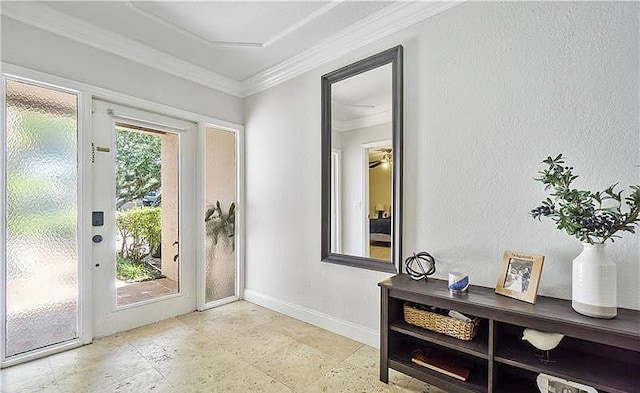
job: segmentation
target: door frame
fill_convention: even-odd
[[[233,130],[237,136],[238,165],[236,214],[237,224],[236,232],[238,237],[237,242],[238,275],[237,298],[242,299],[244,295],[244,258],[245,254],[244,199],[245,180],[244,171],[244,141],[245,127],[241,124],[176,108],[163,104],[66,78],[5,62],[0,62],[0,75],[14,79],[32,82],[45,86],[50,85],[64,90],[75,91],[79,95],[78,136],[78,147],[79,161],[78,175],[79,183],[78,190],[83,192],[78,201],[78,213],[82,218],[79,228],[79,237],[91,233],[92,190],[91,173],[91,140],[92,118],[91,108],[93,99],[108,101],[150,112],[160,113],[198,124],[199,134],[204,135],[202,131],[206,125],[222,129]],[[79,258],[81,267],[80,286],[80,326],[79,339],[6,361],[4,357],[4,345],[0,354],[0,367],[6,367],[67,350],[72,348],[91,343],[93,338],[93,272],[91,268],[93,260],[92,243],[87,239],[81,239],[79,246]],[[203,240],[197,243],[196,257],[204,256],[204,236],[199,236]],[[196,150],[197,160],[196,174],[200,170],[204,155],[200,148]],[[203,179],[198,176],[196,180],[196,190],[204,191]],[[201,263],[205,259],[197,259],[196,274]],[[0,247],[0,258],[4,258],[4,247]],[[0,328],[0,340],[4,341],[4,331]],[[0,93],[2,97],[0,103],[4,109],[4,95]],[[0,236],[4,236],[4,228],[0,228]],[[4,301],[0,305],[4,316]],[[4,175],[2,179],[0,185],[4,187]],[[4,174],[4,167],[1,163],[0,169]],[[205,192],[198,192],[203,198]],[[194,310],[199,305],[195,303]]]
[[[369,159],[368,150],[375,148],[390,147],[392,146],[392,139],[387,139],[378,141],[361,144],[362,164],[362,204],[361,202],[362,210],[362,238],[363,240],[362,245],[363,255],[366,257],[370,257],[370,232],[369,215],[370,209],[369,198],[370,200],[369,191]]]
[[[98,146],[108,147],[112,153],[105,155],[96,152],[96,160],[92,167],[94,187],[92,194],[94,209],[106,212],[104,226],[93,228],[91,235],[101,235],[106,240],[94,246],[102,249],[94,252],[95,267],[93,278],[94,289],[93,296],[94,337],[106,336],[195,310],[196,289],[195,284],[195,250],[188,248],[178,249],[182,257],[178,266],[178,292],[125,305],[117,305],[116,270],[116,251],[113,247],[117,231],[115,221],[116,213],[115,202],[116,140],[117,124],[137,126],[172,134],[178,138],[178,244],[193,244],[197,235],[197,229],[188,224],[194,219],[194,211],[188,208],[195,202],[187,190],[195,188],[195,163],[188,159],[190,150],[196,148],[197,136],[197,124],[103,100],[95,99],[93,103],[93,118],[92,141]],[[101,189],[104,185],[107,189]]]

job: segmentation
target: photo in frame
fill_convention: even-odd
[[[496,286],[496,293],[530,303],[535,303],[541,274],[544,260],[544,256],[535,254],[527,254],[511,251],[505,251],[499,277]]]
[[[590,386],[580,384],[542,373],[538,375],[536,380],[540,393],[598,393],[597,390]]]

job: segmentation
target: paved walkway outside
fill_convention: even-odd
[[[154,280],[132,283],[128,283],[121,281],[117,281],[117,305],[121,306],[173,294],[178,292],[178,283],[175,281],[168,278],[163,278]]]

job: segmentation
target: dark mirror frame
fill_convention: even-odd
[[[403,183],[402,179],[403,135],[403,47],[399,45],[324,75],[321,79],[321,109],[322,145],[321,160],[322,172],[321,261],[373,270],[394,273],[398,272],[402,255],[402,195]],[[331,177],[332,96],[331,92],[332,84],[388,64],[392,64],[392,147],[393,151],[392,160],[393,165],[392,218],[392,262],[369,258],[349,255],[332,253],[330,249],[331,229],[330,217],[331,202],[330,175]]]

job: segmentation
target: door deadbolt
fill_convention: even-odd
[[[92,237],[92,241],[95,243],[101,243],[103,239],[104,238],[100,235],[95,235]]]

